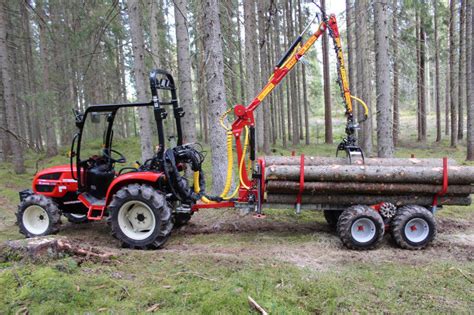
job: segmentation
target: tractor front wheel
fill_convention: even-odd
[[[20,233],[24,234],[27,238],[48,235],[57,233],[59,229],[61,213],[55,202],[51,199],[42,195],[30,195],[22,201],[18,208],[16,215],[20,231]]]
[[[169,237],[173,227],[171,209],[168,204],[164,195],[158,192],[153,188],[147,185],[132,184],[122,188],[115,194],[109,208],[112,235],[121,241],[123,247],[142,249],[155,249],[159,248],[165,244]]]
[[[363,205],[357,205],[346,208],[340,216],[337,225],[337,230],[341,240],[345,246],[351,249],[362,250],[374,249],[378,246],[383,238],[384,232],[384,223],[380,214],[370,207]]]

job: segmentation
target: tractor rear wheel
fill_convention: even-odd
[[[325,219],[328,224],[330,228],[334,229],[338,228],[337,227],[338,220],[343,211],[339,210],[324,210],[323,212]]]
[[[391,223],[391,235],[395,242],[402,248],[412,250],[417,250],[426,247],[434,238],[436,234],[436,223],[433,214],[424,207],[415,205],[410,205],[400,208]]]
[[[363,205],[356,205],[350,207],[343,211],[337,223],[337,230],[341,240],[345,246],[351,249],[362,250],[367,250],[376,248],[380,243],[383,238],[384,232],[384,223],[380,214],[370,207]]]
[[[164,195],[158,192],[152,187],[147,185],[131,184],[122,188],[114,195],[113,199],[108,208],[110,215],[110,219],[112,235],[121,241],[123,247],[142,249],[156,249],[161,247],[165,244],[169,237],[173,228],[171,208],[169,206]]]
[[[57,233],[59,229],[61,213],[55,202],[51,199],[42,195],[38,195],[34,194],[29,196],[22,201],[18,207],[18,210],[16,214],[18,226],[19,224],[20,233],[24,234],[27,238],[48,235]]]

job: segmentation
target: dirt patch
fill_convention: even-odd
[[[474,227],[472,222],[445,218],[438,220],[439,232],[433,244],[424,250],[416,251],[410,251],[397,248],[388,234],[379,248],[373,251],[354,251],[344,248],[335,232],[331,231],[327,225],[318,222],[306,223],[273,221],[269,219],[255,219],[250,216],[241,217],[236,214],[226,214],[214,222],[204,215],[199,217],[187,226],[179,230],[174,234],[184,236],[182,241],[168,245],[163,252],[170,252],[183,253],[191,255],[209,255],[215,257],[225,257],[237,259],[277,260],[293,264],[300,267],[306,267],[317,270],[325,270],[350,263],[365,263],[380,264],[389,262],[410,265],[422,265],[436,261],[474,261]],[[185,236],[191,234],[211,234],[227,234],[238,239],[243,234],[248,233],[255,236],[255,241],[241,242],[234,244],[187,244],[185,240],[193,238]],[[285,241],[285,236],[299,234],[311,235],[300,242]],[[258,237],[266,232],[271,232],[272,237],[280,239],[278,243],[261,241]]]

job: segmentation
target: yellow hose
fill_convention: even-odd
[[[220,196],[220,197],[225,199],[225,197],[228,193],[231,187],[232,183],[233,163],[233,144],[232,142],[233,138],[233,134],[230,130],[227,133],[227,164],[228,162],[227,169],[227,173],[226,182],[223,191]]]
[[[351,95],[351,98],[355,100],[361,104],[364,109],[364,120],[368,118],[369,113],[369,109],[366,103],[361,99],[355,96]]]
[[[199,171],[195,171],[193,175],[194,185],[194,191],[195,193],[199,193],[201,189],[200,188],[199,179],[200,173]],[[207,197],[203,196],[202,196],[201,200],[206,204],[213,203],[213,201],[209,200]]]
[[[241,160],[239,164],[239,176],[240,182],[243,187],[247,189],[251,188],[245,184],[242,177],[242,170],[244,162],[247,149],[249,140],[249,134],[248,127],[245,127],[246,132],[245,137],[244,146]]]

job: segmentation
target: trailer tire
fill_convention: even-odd
[[[130,184],[120,189],[114,196],[108,208],[110,215],[110,223],[113,236],[121,241],[122,247],[138,249],[157,249],[163,246],[170,236],[173,226],[171,209],[164,195],[148,185]]]
[[[324,217],[328,225],[331,229],[336,229],[339,218],[343,211],[341,210],[325,210],[323,211]]]
[[[25,235],[28,238],[56,234],[59,230],[61,212],[56,203],[52,199],[42,195],[33,194],[27,197],[20,203],[16,215],[20,233]]]
[[[339,218],[337,225],[337,229],[340,239],[347,248],[358,250],[368,250],[376,248],[383,239],[385,228],[383,220],[379,213],[370,207],[363,205],[356,205],[350,207],[343,211]]]
[[[399,209],[397,214],[391,222],[391,235],[396,244],[402,248],[412,250],[419,250],[425,248],[434,238],[436,234],[436,222],[432,213],[424,207],[416,205],[408,205]]]

